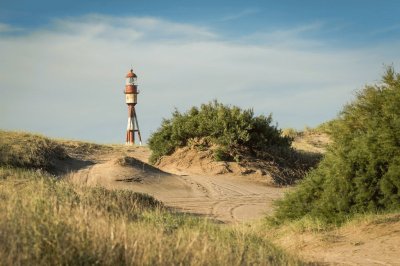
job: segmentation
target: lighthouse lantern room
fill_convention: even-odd
[[[135,108],[135,106],[137,103],[137,95],[140,93],[137,89],[137,77],[133,70],[131,69],[126,76],[125,92],[125,99],[128,106],[128,122],[126,134],[126,144],[131,145],[135,144],[135,131],[138,135],[140,146],[141,144],[141,136]]]

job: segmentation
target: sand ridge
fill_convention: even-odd
[[[270,213],[273,209],[272,202],[281,197],[286,189],[269,186],[256,180],[246,179],[227,174],[221,175],[211,175],[189,174],[178,171],[171,173],[167,172],[169,168],[165,167],[167,171],[153,167],[146,162],[150,152],[144,147],[118,148],[97,156],[92,160],[93,164],[71,172],[68,177],[75,182],[91,185],[100,185],[117,189],[126,189],[149,194],[162,201],[166,205],[177,210],[206,216],[224,222],[237,222],[246,221],[263,217],[266,213]]]

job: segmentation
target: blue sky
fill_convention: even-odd
[[[320,32],[316,36],[349,41],[376,41],[381,38],[393,39],[394,34],[400,34],[400,20],[398,16],[400,5],[398,0],[355,0],[345,1],[341,0],[329,1],[325,0],[281,1],[240,1],[236,0],[226,1],[195,1],[191,0],[153,1],[111,1],[107,0],[77,1],[60,1],[2,0],[0,4],[0,17],[3,23],[15,25],[30,29],[49,25],[53,19],[94,14],[105,14],[113,16],[147,16],[156,17],[183,23],[191,23],[201,26],[212,27],[233,38],[237,35],[245,35],[251,32],[269,29],[291,27],[302,24],[324,23],[331,28],[326,32]]]
[[[192,106],[215,99],[227,104],[239,105],[244,108],[253,108],[256,114],[272,114],[281,127],[296,127],[313,126],[335,117],[342,107],[353,98],[354,91],[368,84],[379,82],[385,65],[393,65],[398,69],[400,62],[400,1],[183,1],[17,1],[1,0],[0,5],[0,128],[33,131],[56,137],[81,139],[109,143],[123,142],[126,124],[126,108],[122,92],[125,72],[133,65],[138,77],[141,91],[138,108],[139,122],[145,139],[158,127],[163,117],[168,117],[175,107],[183,111]]]

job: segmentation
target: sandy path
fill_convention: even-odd
[[[111,188],[126,189],[149,194],[162,201],[168,206],[180,211],[202,215],[226,222],[238,222],[261,218],[272,211],[272,202],[283,195],[285,189],[268,186],[262,183],[244,178],[226,175],[211,176],[191,175],[182,173],[178,174],[170,174],[159,170],[147,164],[147,160],[149,153],[148,149],[141,147],[133,147],[131,148],[120,148],[91,157],[93,163],[70,174],[71,178],[90,185],[103,185]],[[120,165],[115,161],[124,156],[138,160],[126,165]]]
[[[202,215],[216,219],[225,222],[233,222],[246,221],[263,217],[266,213],[270,213],[273,210],[272,201],[283,196],[284,189],[280,188],[269,187],[253,181],[241,180],[237,177],[225,176],[212,177],[206,176],[193,176],[161,175],[157,176],[147,175],[137,182],[133,181],[116,181],[116,179],[123,180],[121,176],[121,171],[114,171],[113,175],[108,175],[109,171],[104,171],[102,164],[91,167],[85,174],[88,176],[89,183],[105,185],[111,188],[126,189],[149,194],[160,200],[166,205],[180,211]]]
[[[181,194],[178,193],[174,196],[161,194],[157,191],[153,191],[155,197],[161,199],[167,205],[186,212],[201,214],[226,222],[245,221],[259,218],[272,211],[272,201],[282,196],[284,189],[269,187],[259,183],[230,176],[225,175],[216,177],[202,176],[174,176],[188,186],[191,193]]]

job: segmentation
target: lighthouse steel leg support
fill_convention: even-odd
[[[133,145],[135,142],[135,137],[134,135],[136,131],[138,134],[140,145],[142,145],[142,141],[140,132],[139,127],[137,116],[135,110],[134,105],[128,105],[128,123],[127,127],[126,144],[129,145]]]
[[[139,142],[141,146],[142,144],[141,134],[140,131],[138,121],[135,109],[133,107],[133,114],[136,126],[137,129],[134,131],[137,131],[139,139]]]
[[[134,136],[135,126],[133,122],[133,118],[134,112],[133,107],[134,109],[133,105],[128,105],[128,120],[127,129],[126,144],[129,145],[133,145],[134,143]]]

